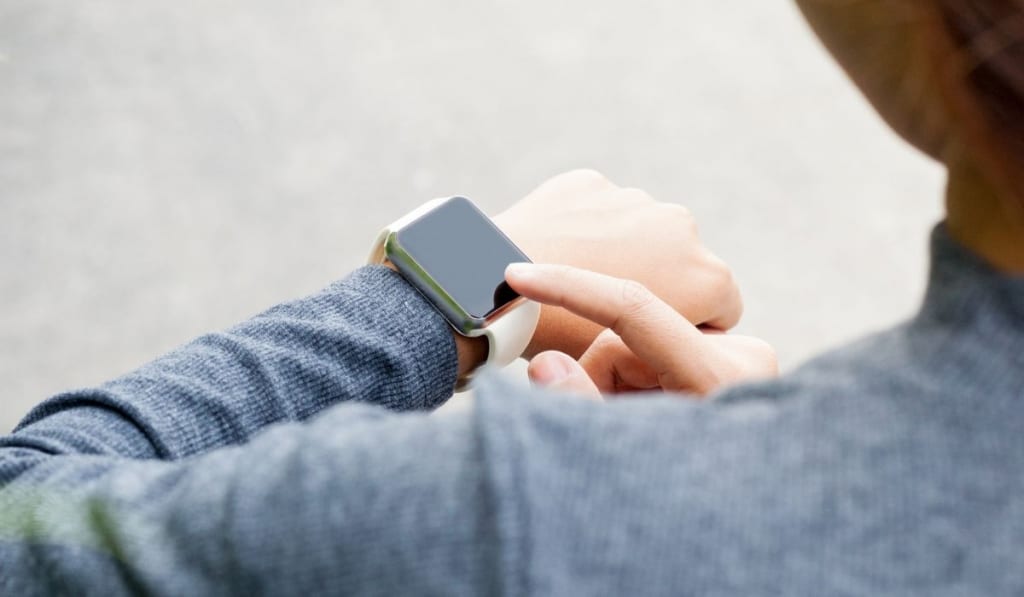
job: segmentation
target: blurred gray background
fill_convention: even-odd
[[[224,327],[279,301],[312,292],[360,264],[378,228],[429,197],[465,193],[495,213],[556,172],[584,166],[693,209],[708,244],[732,264],[749,307],[742,328],[775,343],[785,369],[819,351],[911,314],[923,288],[927,231],[940,214],[942,173],[888,132],[822,50],[789,2],[663,0],[639,2],[504,0],[461,2],[194,0],[132,2],[105,0],[0,0],[0,379],[0,432],[9,428],[36,402],[54,392],[114,377],[209,329]]]

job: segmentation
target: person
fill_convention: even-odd
[[[549,305],[527,353],[537,390],[521,389],[493,375],[480,378],[472,408],[427,415],[481,358],[479,343],[454,336],[443,320],[395,271],[366,267],[312,297],[280,305],[226,332],[211,334],[101,387],[62,394],[40,404],[0,446],[0,594],[64,593],[629,594],[851,594],[1012,595],[1024,593],[1024,218],[1024,11],[1017,0],[940,0],[857,2],[802,0],[799,5],[830,50],[894,130],[948,167],[947,219],[933,230],[930,283],[920,312],[904,324],[823,356],[778,379],[748,381],[773,372],[774,359],[764,342],[723,333],[737,321],[742,306],[727,268],[698,243],[689,215],[583,171],[555,178],[495,220],[542,265],[509,267],[507,282],[522,294]],[[652,386],[675,393],[629,393]]]

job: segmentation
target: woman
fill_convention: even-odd
[[[467,594],[1021,594],[1024,585],[1024,296],[1024,149],[1024,47],[1020,43],[1024,10],[1015,0],[803,1],[802,8],[827,45],[895,130],[949,167],[948,218],[934,233],[932,273],[924,307],[909,323],[811,362],[783,379],[732,386],[730,382],[771,373],[775,363],[763,342],[717,333],[737,320],[740,302],[726,270],[698,244],[686,215],[584,172],[557,178],[498,218],[499,224],[537,259],[603,270],[604,274],[549,265],[511,267],[506,278],[520,293],[592,320],[589,326],[549,308],[529,350],[531,378],[559,392],[526,391],[484,378],[474,408],[438,416],[386,412],[434,407],[448,396],[457,376],[480,361],[479,345],[454,338],[441,319],[394,271],[367,267],[316,296],[278,307],[223,334],[209,335],[117,381],[49,399],[0,445],[0,593],[70,592]],[[651,387],[716,395],[710,402],[652,396],[604,401],[577,398]],[[593,227],[579,220],[592,209],[599,212]]]

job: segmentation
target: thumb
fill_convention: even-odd
[[[527,371],[532,384],[548,389],[561,392],[579,394],[592,399],[601,400],[601,394],[597,387],[580,364],[570,356],[558,351],[547,351],[536,356],[529,363]]]

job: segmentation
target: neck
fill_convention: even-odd
[[[950,234],[953,238],[1002,272],[1014,274],[1024,274],[1024,207],[1017,198],[1003,194],[968,160],[957,160],[949,165],[949,178],[946,197],[947,225]]]

